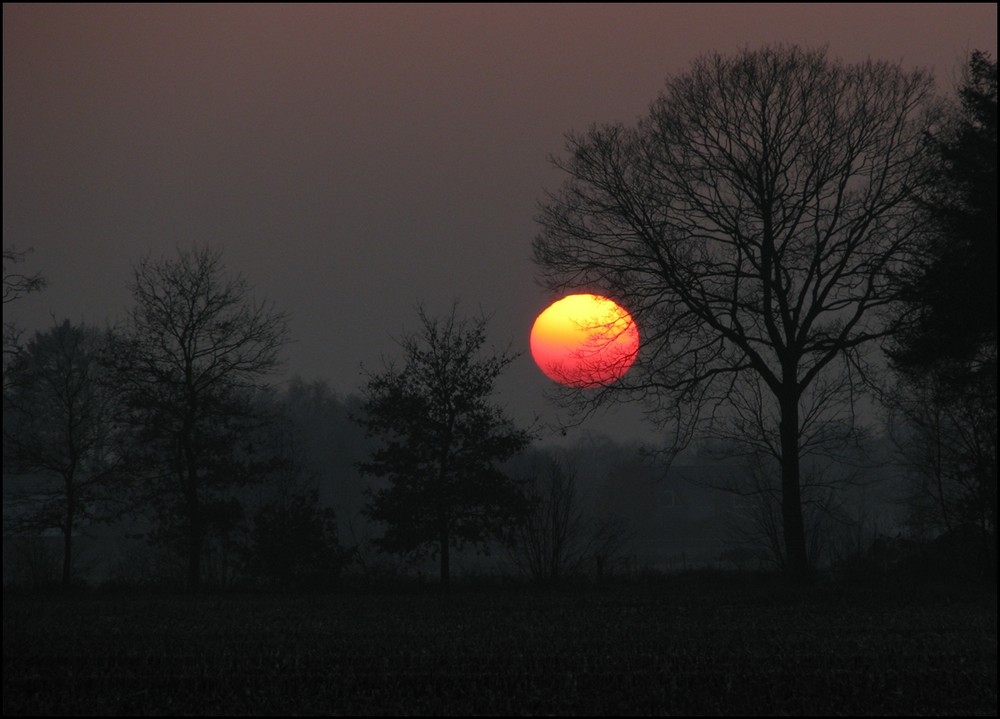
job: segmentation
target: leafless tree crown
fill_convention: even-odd
[[[249,387],[256,384],[261,376],[275,370],[280,364],[279,353],[287,338],[286,316],[262,301],[256,301],[246,280],[239,276],[226,277],[220,252],[204,247],[180,253],[177,259],[143,259],[138,263],[131,288],[136,303],[131,311],[133,341],[137,343],[133,356],[145,366],[145,377],[151,381],[186,384],[196,394],[221,385]]]
[[[644,340],[639,359],[624,381],[586,399],[591,404],[611,396],[652,399],[660,420],[677,419],[681,405],[705,408],[730,400],[736,376],[748,369],[772,390],[800,394],[837,358],[859,363],[862,348],[888,331],[880,310],[890,303],[892,275],[907,258],[915,232],[910,197],[921,181],[921,143],[930,122],[932,82],[926,74],[879,62],[845,65],[828,60],[824,51],[772,48],[730,57],[714,55],[695,61],[689,73],[673,78],[636,127],[611,125],[568,136],[568,157],[553,161],[569,178],[542,206],[533,255],[550,289],[596,288],[621,301],[637,320]]]

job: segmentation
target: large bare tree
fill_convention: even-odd
[[[788,577],[797,582],[811,575],[802,515],[800,461],[804,433],[813,433],[824,407],[852,401],[867,368],[866,353],[891,331],[882,312],[892,300],[893,273],[906,261],[919,226],[914,223],[910,197],[921,181],[922,138],[932,119],[932,79],[879,61],[848,65],[828,59],[826,52],[774,47],[727,56],[714,54],[696,60],[687,73],[672,78],[636,126],[608,125],[568,136],[568,158],[553,160],[568,176],[562,188],[543,202],[533,254],[546,284],[555,291],[593,289],[621,301],[639,325],[644,342],[632,371],[622,380],[597,392],[575,394],[589,408],[607,400],[645,399],[655,420],[675,430],[674,441],[683,445],[697,430],[752,410],[772,428],[781,467],[782,517]],[[764,394],[748,404],[745,398],[760,387]]]
[[[279,364],[279,353],[286,339],[286,318],[267,302],[256,300],[246,279],[226,274],[221,253],[204,246],[187,251],[179,251],[176,258],[145,258],[138,263],[131,288],[135,304],[130,312],[126,340],[116,359],[119,380],[129,399],[129,406],[152,474],[160,475],[156,495],[162,506],[161,518],[169,519],[185,541],[188,586],[195,589],[200,585],[202,554],[210,527],[226,509],[225,489],[246,481],[257,469],[246,446],[257,418],[249,396]]]

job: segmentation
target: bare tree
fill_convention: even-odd
[[[520,570],[536,581],[553,582],[580,568],[590,560],[606,563],[620,553],[629,535],[619,518],[587,516],[578,493],[576,467],[568,460],[548,451],[538,456],[526,485],[526,492],[529,508],[522,520],[513,526],[511,542],[508,549],[511,559]]]
[[[652,419],[674,430],[673,444],[684,445],[696,431],[735,411],[739,386],[759,377],[780,462],[783,542],[789,579],[804,582],[810,577],[800,486],[804,393],[823,382],[843,388],[834,399],[852,404],[871,366],[865,354],[892,330],[882,312],[892,300],[892,275],[908,258],[918,226],[910,207],[915,185],[924,181],[922,139],[931,122],[932,81],[927,75],[879,62],[846,65],[828,60],[825,51],[804,51],[795,47],[744,51],[733,57],[713,55],[696,60],[688,73],[673,78],[636,127],[604,126],[568,137],[569,159],[554,161],[569,176],[560,192],[549,195],[539,217],[542,231],[534,243],[534,257],[548,286],[554,290],[592,288],[621,302],[635,319],[645,339],[636,362],[626,378],[597,392],[574,395],[584,408],[592,408],[607,400],[646,400]]]
[[[151,470],[160,479],[156,496],[161,502],[160,519],[171,522],[186,544],[188,586],[194,590],[200,586],[202,554],[213,522],[226,520],[234,506],[224,491],[250,479],[263,468],[252,459],[252,428],[259,418],[250,395],[279,364],[279,353],[286,339],[286,318],[269,304],[255,299],[246,280],[224,274],[221,252],[204,247],[179,252],[176,259],[143,259],[138,263],[131,288],[135,304],[130,312],[125,344],[115,360],[118,377],[128,396],[128,404]]]
[[[67,321],[46,332],[36,334],[12,366],[13,388],[5,397],[4,416],[5,460],[17,483],[4,502],[11,510],[5,513],[5,532],[34,534],[49,529],[59,529],[63,538],[62,582],[65,587],[71,583],[74,533],[87,521],[109,517],[116,502],[114,495],[123,456],[114,449],[114,420],[118,399],[116,390],[104,379],[105,371],[100,362],[108,337],[94,328],[72,325]]]

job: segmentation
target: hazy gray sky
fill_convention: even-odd
[[[494,344],[525,352],[503,379],[500,398],[521,419],[553,417],[546,391],[551,385],[526,353],[533,318],[552,300],[536,285],[530,255],[537,201],[561,180],[546,158],[562,151],[564,133],[611,121],[633,122],[656,96],[668,75],[682,73],[696,56],[777,42],[828,47],[830,55],[852,62],[872,57],[933,69],[942,94],[952,94],[965,59],[974,48],[996,55],[997,6],[992,4],[292,5],[3,5],[3,230],[5,247],[35,248],[25,268],[45,274],[47,290],[4,308],[5,317],[33,330],[66,318],[100,325],[117,322],[131,299],[126,286],[136,259],[204,241],[223,249],[227,268],[242,274],[292,319],[286,374],[325,380],[343,394],[359,388],[361,365],[375,370],[397,350],[390,338],[416,326],[415,304],[422,300],[432,313],[444,313],[456,299],[465,313],[491,312]],[[647,437],[630,410],[586,429]]]

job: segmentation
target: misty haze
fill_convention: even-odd
[[[4,715],[167,714],[997,715],[996,4],[741,5],[266,5],[4,5]]]

